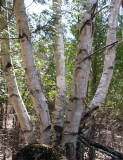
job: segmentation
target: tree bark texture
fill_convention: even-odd
[[[19,37],[22,55],[24,66],[25,68],[28,85],[35,108],[39,123],[40,133],[41,133],[40,142],[43,143],[47,144],[49,143],[50,133],[50,119],[48,107],[40,85],[39,79],[34,61],[33,55],[34,53],[32,46],[29,29],[28,25],[28,21],[24,4],[24,0],[14,0],[14,6],[16,19],[19,33]]]
[[[115,41],[116,43],[116,37],[118,21],[118,15],[120,7],[121,1],[122,0],[116,0],[118,1],[112,0],[111,3],[111,8],[110,13],[108,26],[107,33],[107,37],[106,46],[110,45],[108,44],[115,44],[107,47],[106,52],[104,63],[104,67],[100,82],[95,94],[95,95],[89,107],[90,111],[89,109],[86,114],[82,117],[83,124],[84,126],[86,122],[87,124],[88,119],[94,115],[96,115],[97,110],[101,107],[106,97],[111,80],[113,76],[113,72],[115,64],[116,50]]]
[[[2,37],[6,39],[2,39],[1,42],[1,48],[2,64],[4,75],[7,84],[8,92],[9,96],[13,107],[15,111],[21,127],[24,134],[25,139],[27,143],[36,143],[36,140],[33,132],[33,128],[31,123],[30,118],[27,111],[23,101],[19,92],[18,86],[17,85],[16,78],[14,72],[13,66],[11,60],[10,53],[9,36],[8,31],[8,27],[7,27],[3,30]],[[0,28],[6,24],[7,24],[7,12],[6,12],[3,10],[1,10],[0,23]]]
[[[79,35],[77,55],[75,67],[73,83],[72,83],[70,99],[67,112],[67,116],[65,124],[65,126],[63,134],[63,138],[62,142],[65,147],[67,158],[70,160],[76,160],[76,148],[77,136],[81,118],[84,107],[85,109],[86,101],[86,97],[88,82],[89,75],[91,62],[90,58],[84,59],[89,56],[91,52],[93,39],[94,25],[94,15],[96,11],[97,7],[97,0],[88,1],[90,0],[88,0],[84,10],[86,10],[82,18],[82,22],[77,26],[79,30]]]
[[[56,74],[56,80],[57,90],[55,104],[55,108],[53,114],[53,141],[54,145],[56,145],[60,142],[63,129],[64,123],[64,117],[66,101],[66,86],[65,69],[65,64],[64,51],[63,36],[63,32],[61,18],[62,20],[61,4],[60,0],[53,0],[54,15],[56,18],[55,28],[56,30],[55,45],[56,43],[55,50],[55,56]]]

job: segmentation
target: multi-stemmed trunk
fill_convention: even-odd
[[[40,138],[40,142],[43,143],[47,144],[49,143],[50,135],[50,117],[48,107],[40,85],[39,79],[34,61],[34,52],[32,46],[29,29],[28,25],[28,21],[24,4],[24,0],[14,0],[14,6],[16,19],[19,33],[19,37],[22,55],[24,65],[27,79],[28,85],[35,108],[38,119],[39,126],[40,130],[41,137]]]
[[[97,5],[97,0],[88,1],[90,0],[88,0],[84,10],[86,10],[84,14],[83,13],[82,21],[79,25],[78,23],[78,28],[80,33],[79,36],[77,52],[76,64],[75,67],[73,83],[72,83],[70,99],[67,112],[67,116],[64,129],[62,142],[65,148],[66,152],[67,158],[71,160],[76,160],[76,145],[78,132],[81,118],[84,107],[85,109],[86,103],[86,97],[88,82],[89,74],[90,70],[91,60],[88,58],[87,58],[91,53],[93,39],[94,25],[94,15],[96,11]]]
[[[33,132],[33,128],[31,123],[30,118],[27,111],[23,101],[19,92],[13,67],[10,55],[10,49],[9,40],[8,27],[5,27],[2,31],[1,48],[2,67],[3,69],[4,75],[6,82],[8,90],[8,93],[13,107],[15,111],[21,127],[24,134],[25,139],[27,143],[36,143],[36,140]],[[7,22],[7,15],[5,11],[1,9],[0,15],[1,13],[0,24],[0,28],[2,29],[4,25],[5,26],[6,26]]]
[[[56,18],[55,29],[56,33],[55,42],[55,56],[56,74],[56,81],[57,91],[56,95],[55,106],[53,114],[52,128],[53,132],[53,145],[56,146],[60,143],[62,133],[64,125],[64,117],[66,101],[66,87],[65,70],[65,64],[64,51],[63,36],[62,21],[61,23],[62,18],[61,5],[60,0],[53,0],[53,3],[54,15]]]

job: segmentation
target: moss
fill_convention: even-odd
[[[19,151],[18,151],[16,155],[13,156],[12,160],[59,160],[57,153],[52,149],[53,148],[47,145],[36,144],[32,144],[30,145],[29,145],[23,148]]]

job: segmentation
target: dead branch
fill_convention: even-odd
[[[80,133],[79,138],[81,142],[89,147],[99,151],[100,152],[107,154],[107,155],[112,157],[113,158],[119,159],[120,160],[120,159],[123,160],[123,154],[119,152],[108,146],[105,146],[105,145],[95,141],[96,140],[93,140],[87,137],[83,134],[81,134]]]

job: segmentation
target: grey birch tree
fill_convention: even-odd
[[[81,23],[77,25],[79,30],[79,37],[77,50],[77,54],[75,67],[73,83],[71,89],[71,93],[68,107],[67,112],[67,116],[65,125],[64,129],[62,142],[64,147],[65,147],[66,153],[67,158],[71,160],[76,160],[76,145],[78,132],[81,118],[84,107],[85,109],[86,102],[85,104],[86,99],[86,95],[87,91],[89,74],[90,71],[91,61],[89,58],[86,59],[91,53],[93,39],[94,25],[94,17],[97,7],[97,0],[87,0],[87,4],[85,5],[84,12],[83,14]]]
[[[39,79],[35,65],[34,58],[33,56],[34,52],[32,46],[29,28],[28,25],[28,21],[24,4],[24,0],[14,0],[14,7],[17,24],[18,27],[20,44],[22,55],[24,66],[25,68],[28,85],[35,108],[38,120],[40,131],[41,136],[40,138],[40,142],[43,143],[47,144],[49,143],[50,135],[50,125],[51,127],[50,121],[50,117],[47,103],[43,94],[39,80]]]
[[[53,141],[54,145],[57,145],[58,142],[58,145],[62,134],[62,133],[64,125],[64,117],[66,101],[66,87],[65,70],[65,63],[64,50],[63,37],[62,20],[62,16],[61,5],[62,5],[60,0],[53,0],[53,4],[54,16],[56,20],[55,25],[56,36],[55,37],[55,56],[56,74],[56,81],[57,91],[56,95],[55,106],[53,114],[53,120],[52,124],[53,134]]]
[[[11,58],[10,53],[9,35],[8,31],[7,18],[7,11],[1,8],[0,15],[0,31],[2,32],[1,47],[1,57],[3,70],[5,79],[7,84],[8,92],[11,102],[16,114],[20,124],[22,131],[23,131],[26,142],[31,144],[32,143],[36,143],[36,141],[35,136],[33,132],[33,128],[31,123],[30,118],[23,101],[20,94],[17,83]]]

